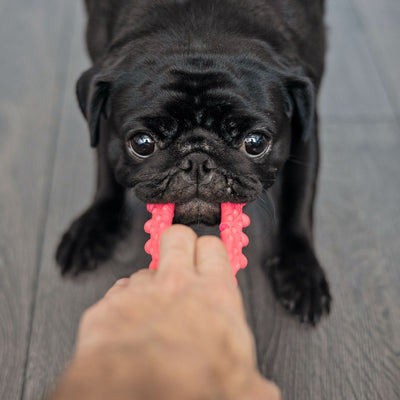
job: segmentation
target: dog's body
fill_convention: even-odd
[[[57,252],[57,259],[64,271],[89,269],[110,256],[122,229],[118,216],[124,205],[127,191],[133,191],[142,202],[172,202],[176,204],[175,222],[215,224],[220,220],[220,202],[251,202],[267,191],[275,207],[274,251],[280,260],[268,270],[275,294],[284,306],[305,321],[316,323],[322,314],[329,312],[330,296],[327,282],[313,250],[313,208],[318,167],[317,115],[315,101],[324,68],[325,36],[323,18],[324,0],[86,0],[89,19],[87,33],[88,47],[94,66],[81,77],[77,85],[79,104],[88,121],[92,145],[98,147],[98,186],[94,205],[75,222],[64,236]],[[266,217],[265,224],[272,224]]]

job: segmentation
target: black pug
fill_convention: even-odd
[[[325,39],[324,0],[86,0],[88,14],[87,43],[93,66],[81,76],[77,84],[77,95],[82,112],[88,121],[91,145],[97,147],[98,165],[97,192],[92,206],[72,224],[59,245],[56,257],[64,273],[91,269],[110,257],[123,229],[120,215],[129,191],[146,203],[176,203],[175,223],[200,224],[214,225],[220,222],[220,202],[251,202],[268,193],[276,208],[278,227],[273,240],[278,261],[267,269],[275,295],[286,308],[306,322],[315,324],[323,314],[329,312],[331,298],[327,281],[313,249],[313,209],[319,160],[317,126],[316,98],[324,68]],[[266,218],[265,225],[272,223]]]

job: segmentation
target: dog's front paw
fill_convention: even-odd
[[[310,323],[314,326],[324,314],[328,314],[330,310],[331,298],[328,282],[322,269],[311,249],[303,252],[289,253],[283,255],[278,263],[272,266],[269,273],[273,289],[277,298],[284,307],[290,312],[299,316],[302,322]]]
[[[56,261],[60,265],[62,274],[68,274],[77,275],[82,271],[95,269],[99,263],[104,262],[109,259],[116,244],[121,237],[122,231],[120,216],[120,208],[113,202],[103,202],[92,206],[86,212],[73,222],[69,228],[64,234],[58,246],[56,253]]]

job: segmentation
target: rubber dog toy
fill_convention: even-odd
[[[247,266],[247,260],[242,252],[242,248],[248,245],[249,241],[248,237],[241,230],[250,225],[250,219],[243,211],[244,204],[221,203],[221,222],[219,227],[221,238],[226,247],[231,264],[232,269],[232,273],[235,278],[238,271]],[[160,246],[160,241],[162,233],[172,224],[175,206],[174,204],[147,204],[147,210],[152,214],[152,218],[146,222],[144,229],[146,233],[150,234],[150,238],[145,245],[145,251],[153,257],[149,267],[151,269],[157,269],[159,260]]]
[[[233,275],[236,279],[236,275],[239,270],[247,266],[247,259],[242,252],[242,248],[247,246],[249,244],[249,240],[246,234],[242,232],[242,229],[250,225],[250,219],[243,211],[244,204],[222,203],[221,206],[221,223],[219,227],[221,238],[226,247],[231,264]]]
[[[175,204],[147,204],[147,210],[152,214],[152,218],[145,223],[144,228],[145,232],[150,234],[150,239],[146,242],[145,247],[145,251],[152,256],[152,260],[149,266],[150,269],[157,269],[159,260],[160,250],[160,242],[162,233],[169,227],[172,225],[173,218],[174,214]]]

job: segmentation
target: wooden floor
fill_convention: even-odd
[[[287,315],[272,297],[269,285],[258,266],[254,265],[243,272],[240,281],[250,321],[256,337],[260,368],[265,375],[277,382],[288,400],[391,400],[400,399],[400,24],[400,0],[330,0],[328,20],[330,46],[327,71],[321,99],[323,160],[318,203],[316,236],[319,255],[327,269],[334,297],[334,304],[331,316],[314,329],[302,325]],[[84,16],[80,0],[0,0],[0,339],[0,400],[39,399],[63,368],[72,350],[77,324],[82,311],[100,297],[115,279],[130,272],[122,256],[93,274],[76,282],[61,280],[53,259],[54,250],[61,233],[73,217],[89,203],[93,188],[93,166],[87,131],[74,99],[74,82],[88,64],[83,45]]]

